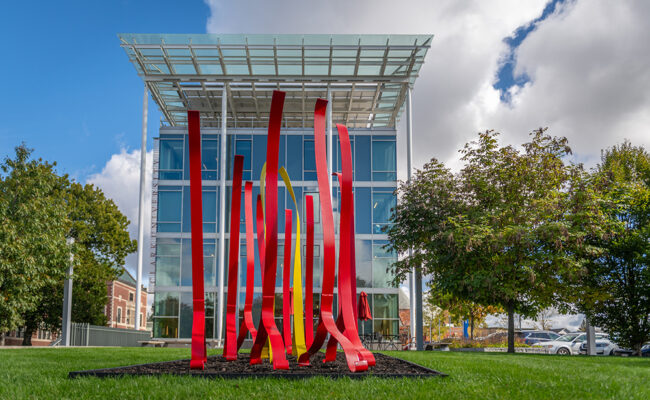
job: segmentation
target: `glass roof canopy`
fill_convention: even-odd
[[[403,107],[408,87],[412,87],[417,77],[432,39],[432,35],[290,35],[172,34],[118,34],[121,44],[139,74],[145,82],[170,126],[186,125],[186,110],[191,109],[202,111],[202,126],[219,126],[222,90],[225,84],[227,95],[228,127],[266,127],[273,89],[287,91],[284,109],[284,126],[289,127],[312,127],[314,102],[318,98],[327,98],[328,88],[332,97],[332,123],[343,123],[352,128],[394,127]]]

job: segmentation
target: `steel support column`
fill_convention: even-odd
[[[74,238],[68,238],[67,243],[70,247],[70,256],[68,270],[64,284],[63,314],[62,319],[62,346],[70,346],[71,332],[71,305],[72,299],[73,277],[73,257],[72,246],[74,243]]]
[[[219,214],[219,277],[218,300],[218,311],[217,332],[218,346],[223,346],[223,325],[224,303],[225,258],[225,231],[226,209],[226,188],[227,126],[227,91],[225,83],[222,90],[222,109],[221,113],[222,117],[219,166],[220,170],[220,191]]]
[[[140,329],[140,306],[141,300],[142,272],[144,257],[144,212],[146,171],[147,135],[148,105],[148,89],[146,83],[144,87],[142,119],[141,150],[139,199],[138,220],[138,236],[137,251],[138,253],[136,278],[135,315],[135,322],[134,329]]]
[[[412,337],[415,337],[417,350],[423,350],[423,330],[422,307],[422,279],[420,271],[413,268],[410,277],[410,287],[411,291],[410,295],[411,305],[411,331]],[[406,98],[406,112],[407,134],[407,179],[410,184],[412,175],[412,108],[411,89],[408,87]],[[413,253],[409,250],[409,256]]]

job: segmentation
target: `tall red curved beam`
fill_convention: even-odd
[[[291,266],[292,229],[292,211],[289,209],[285,209],[285,233],[284,254],[283,277],[283,331],[284,343],[287,354],[292,354],[291,318],[291,296],[290,292]]]
[[[256,201],[256,225],[257,235],[258,251],[260,260],[261,276],[263,282],[264,270],[264,256],[265,252],[264,239],[265,236],[264,231],[264,223],[263,206],[261,197],[258,193]]]
[[[233,361],[237,359],[237,313],[238,277],[239,252],[240,244],[239,232],[240,228],[241,193],[242,185],[242,177],[244,156],[239,155],[235,155],[232,184],[229,251],[228,290],[226,309],[226,333],[223,351],[223,357],[229,361]]]
[[[201,151],[200,115],[199,111],[188,111],[189,158],[190,178],[191,224],[192,279],[193,313],[190,369],[203,369],[207,359],[205,339],[205,315],[204,282],[202,211]]]
[[[309,365],[309,358],[319,351],[326,339],[327,333],[333,336],[341,345],[344,351],[349,369],[353,372],[364,371],[368,369],[368,363],[354,347],[348,339],[337,327],[332,314],[334,280],[335,276],[335,242],[334,225],[327,170],[325,135],[325,113],[327,105],[327,101],[319,98],[316,103],[314,114],[314,140],[315,154],[323,230],[324,264],[319,323],[314,341],[308,350],[299,357],[299,365]],[[345,226],[349,226],[349,221],[347,220]]]
[[[254,342],[257,331],[254,324],[252,313],[252,305],[254,290],[254,249],[253,214],[252,193],[253,183],[248,180],[245,184],[244,194],[245,202],[244,206],[245,212],[246,246],[246,258],[247,262],[246,277],[246,290],[244,312],[244,319],[241,324],[237,341],[237,350],[239,350],[244,342],[247,332],[250,332]]]
[[[267,140],[267,159],[265,193],[265,225],[266,229],[265,260],[263,284],[263,295],[261,319],[263,323],[258,325],[258,334],[251,350],[250,359],[251,364],[261,363],[261,354],[264,343],[269,339],[273,356],[273,369],[289,369],[289,364],[285,355],[282,337],[275,323],[274,314],[274,308],[275,284],[277,268],[277,226],[278,162],[280,134],[285,93],[280,91],[274,91],[272,97]]]
[[[359,337],[356,316],[356,276],[354,242],[354,235],[353,190],[352,186],[353,174],[351,147],[347,126],[337,123],[337,128],[341,145],[341,159],[342,163],[341,184],[341,237],[339,265],[344,267],[339,272],[339,293],[343,294],[341,302],[345,328],[344,334],[351,342],[370,366],[375,366],[375,359],[371,352],[365,349]]]
[[[339,254],[339,273],[338,277],[339,311],[337,326],[343,330],[344,334],[352,343],[354,347],[371,366],[375,365],[374,356],[362,344],[358,334],[355,308],[356,302],[356,278],[354,254],[354,248],[352,170],[352,163],[351,146],[347,129],[344,125],[336,124],[340,139],[342,172],[336,174],[339,182],[341,197],[340,205]],[[333,361],[336,357],[336,337],[331,337],[327,347],[326,361]]]
[[[305,324],[306,346],[307,348],[311,347],[314,337],[313,324],[313,272],[314,250],[314,220],[313,197],[314,196],[308,195],[305,197],[306,203],[306,227],[307,231],[306,244],[306,259],[305,296]]]
[[[351,231],[350,240],[351,251],[350,258],[350,276],[352,277],[351,284],[351,291],[353,302],[354,315],[354,319],[358,332],[358,316],[357,299],[356,268],[355,231],[354,200],[354,192],[351,195],[351,201],[350,199],[352,205],[350,223],[350,233]]]

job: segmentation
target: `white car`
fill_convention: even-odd
[[[579,354],[579,349],[582,342],[586,340],[586,333],[577,332],[575,333],[568,333],[552,341],[542,342],[533,344],[534,347],[541,347],[546,349],[549,354],[568,355],[572,355]],[[595,339],[602,339],[607,337],[605,334],[596,333]]]
[[[616,351],[619,350],[619,346],[609,340],[610,339],[602,338],[604,339],[599,339],[595,341],[595,349],[596,355],[616,355]],[[580,345],[579,352],[581,354],[587,354],[587,342],[585,341]]]

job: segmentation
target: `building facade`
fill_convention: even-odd
[[[152,201],[152,249],[153,271],[149,288],[154,294],[153,334],[155,338],[187,339],[191,336],[192,314],[190,200],[188,140],[186,121],[187,110],[199,110],[201,114],[202,138],[203,222],[207,338],[221,339],[223,334],[227,274],[232,165],[235,154],[245,156],[243,179],[254,182],[254,199],[259,192],[260,171],[266,159],[266,128],[272,90],[282,90],[287,93],[284,108],[279,164],[287,169],[297,197],[297,210],[283,183],[279,182],[278,203],[279,250],[276,296],[281,297],[285,208],[300,212],[304,244],[306,231],[304,201],[306,195],[314,196],[315,216],[314,305],[319,304],[322,267],[320,219],[314,152],[313,108],[317,98],[328,98],[328,164],[330,172],[340,171],[340,149],[335,123],[345,124],[349,129],[353,154],[357,288],[368,293],[373,320],[360,322],[361,334],[398,335],[400,322],[398,292],[389,269],[398,257],[383,249],[388,240],[384,230],[390,223],[391,209],[396,205],[397,169],[397,123],[428,49],[432,36],[424,35],[156,35],[121,34],[122,45],[145,85],[164,116],[158,136],[154,141],[154,169]],[[254,319],[260,319],[262,289],[257,243],[240,243],[239,282],[239,311],[242,319],[246,280],[245,245],[252,245],[255,250],[255,297],[253,305]],[[338,186],[335,180],[331,183],[335,222],[338,221]],[[276,319],[281,330],[281,301],[276,301]],[[239,228],[244,238],[244,214]]]
[[[105,309],[105,313],[107,317],[107,326],[115,328],[130,329],[134,328],[135,315],[136,311],[140,313],[140,323],[139,330],[146,330],[147,312],[147,291],[143,289],[140,303],[140,307],[136,307],[135,297],[136,291],[136,280],[124,268],[121,275],[115,280],[107,282],[108,301]]]

